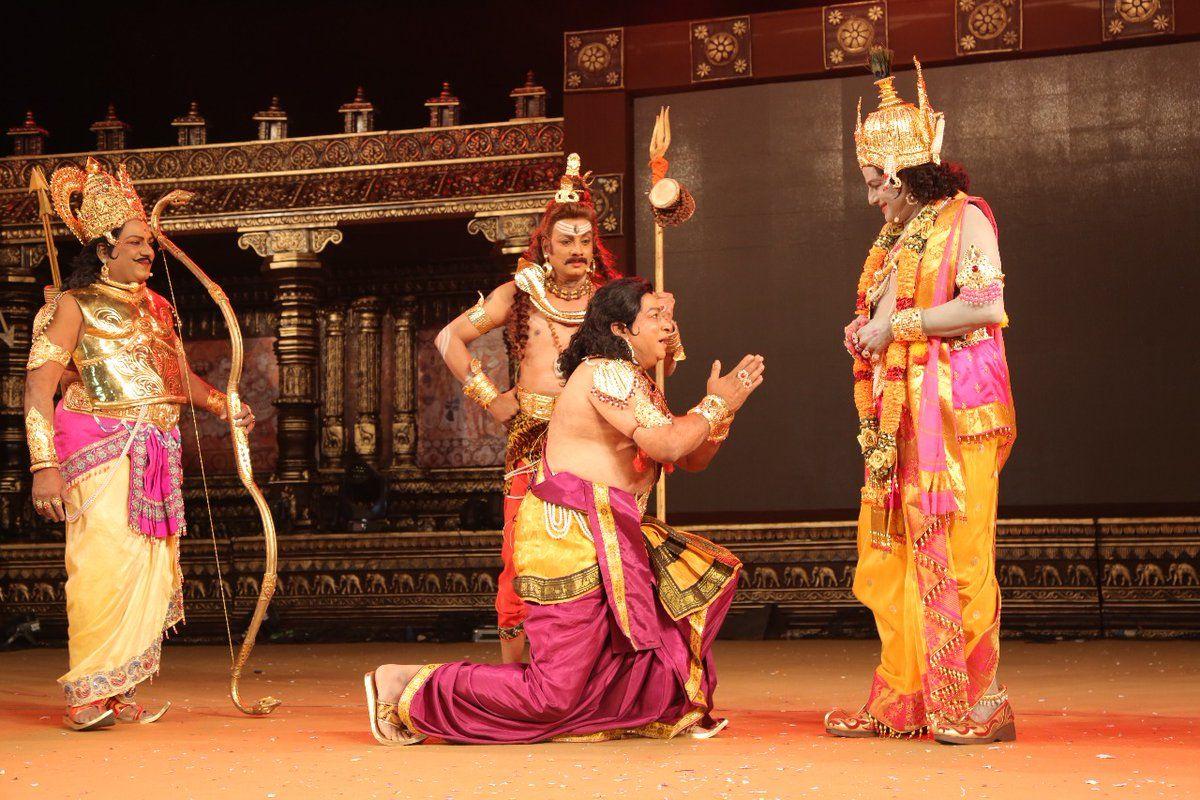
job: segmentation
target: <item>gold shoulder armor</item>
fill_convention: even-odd
[[[631,363],[621,359],[593,359],[589,361],[593,368],[592,380],[593,384],[591,392],[598,399],[620,408],[625,408],[634,389],[636,381],[636,373]]]

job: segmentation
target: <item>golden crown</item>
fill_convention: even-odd
[[[97,161],[89,156],[83,169],[73,166],[61,167],[54,172],[51,179],[51,196],[58,215],[82,243],[86,244],[101,236],[114,243],[111,232],[133,219],[147,221],[146,213],[132,181],[123,165],[118,165],[115,176],[105,172]],[[76,194],[82,194],[82,200],[77,212],[71,208],[71,199]]]
[[[576,153],[572,153],[568,156],[566,170],[560,180],[560,185],[554,197],[554,203],[577,203],[589,201],[587,190],[590,184],[591,171],[580,176],[581,162],[580,156]]]
[[[929,102],[920,62],[914,56],[917,80],[918,106],[903,101],[894,90],[894,78],[891,74],[891,52],[879,46],[871,48],[869,61],[880,96],[879,108],[862,120],[862,99],[859,99],[857,120],[854,135],[859,167],[875,166],[893,180],[899,170],[928,163],[939,164],[944,130],[944,114],[934,111]]]

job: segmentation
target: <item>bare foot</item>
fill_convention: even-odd
[[[506,664],[511,663],[519,663],[523,661],[526,642],[526,636],[523,630],[518,635],[510,639],[500,639],[500,646],[502,663]]]

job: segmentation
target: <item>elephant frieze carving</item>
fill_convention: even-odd
[[[436,573],[429,572],[422,575],[420,585],[422,592],[431,593],[440,593],[442,590],[442,584],[440,579]]]
[[[1094,571],[1088,565],[1080,563],[1074,563],[1067,566],[1067,576],[1073,586],[1084,586],[1094,584],[1096,580]]]
[[[1132,586],[1132,576],[1128,568],[1123,564],[1106,564],[1104,568],[1104,584],[1114,586]]]
[[[807,569],[802,566],[795,565],[784,568],[784,581],[786,586],[806,586],[810,585],[809,575]]]
[[[1167,580],[1161,568],[1157,564],[1151,563],[1140,563],[1135,567],[1135,572],[1137,576],[1137,582],[1139,586],[1156,585],[1162,585]]]
[[[773,567],[756,567],[754,571],[754,586],[758,588],[777,588],[781,585],[777,572]]]
[[[367,592],[374,594],[383,593],[387,592],[386,580],[382,574],[377,572],[366,573],[366,586]]]
[[[340,577],[338,584],[338,594],[362,594],[362,585],[361,580],[357,574],[351,573],[343,573]]]
[[[816,566],[812,568],[812,582],[814,586],[821,587],[829,587],[837,585],[837,579],[836,574],[832,568],[828,566]]]
[[[495,580],[490,573],[482,572],[477,572],[472,575],[471,580],[471,587],[473,592],[492,592],[496,591],[496,585]]]
[[[332,576],[325,574],[320,574],[315,577],[315,584],[314,593],[317,595],[323,595],[336,594],[338,590],[338,585]]]
[[[394,593],[415,592],[415,583],[411,573],[401,572],[393,575],[391,582],[391,588]]]
[[[446,575],[445,587],[447,592],[462,593],[469,593],[469,587],[467,579],[464,574],[456,572],[451,572]]]
[[[1034,574],[1034,578],[1035,582],[1043,586],[1062,585],[1062,581],[1060,572],[1055,566],[1048,564],[1039,564],[1035,567]]]
[[[1168,569],[1168,574],[1171,585],[1180,585],[1193,586],[1200,585],[1200,579],[1194,566],[1187,563],[1172,563]]]

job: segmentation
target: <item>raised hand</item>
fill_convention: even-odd
[[[719,396],[726,401],[731,412],[736,412],[756,389],[762,384],[765,367],[765,359],[760,355],[748,355],[741,360],[737,366],[724,375],[720,375],[721,364],[719,360],[714,362],[707,385],[707,392]]]

